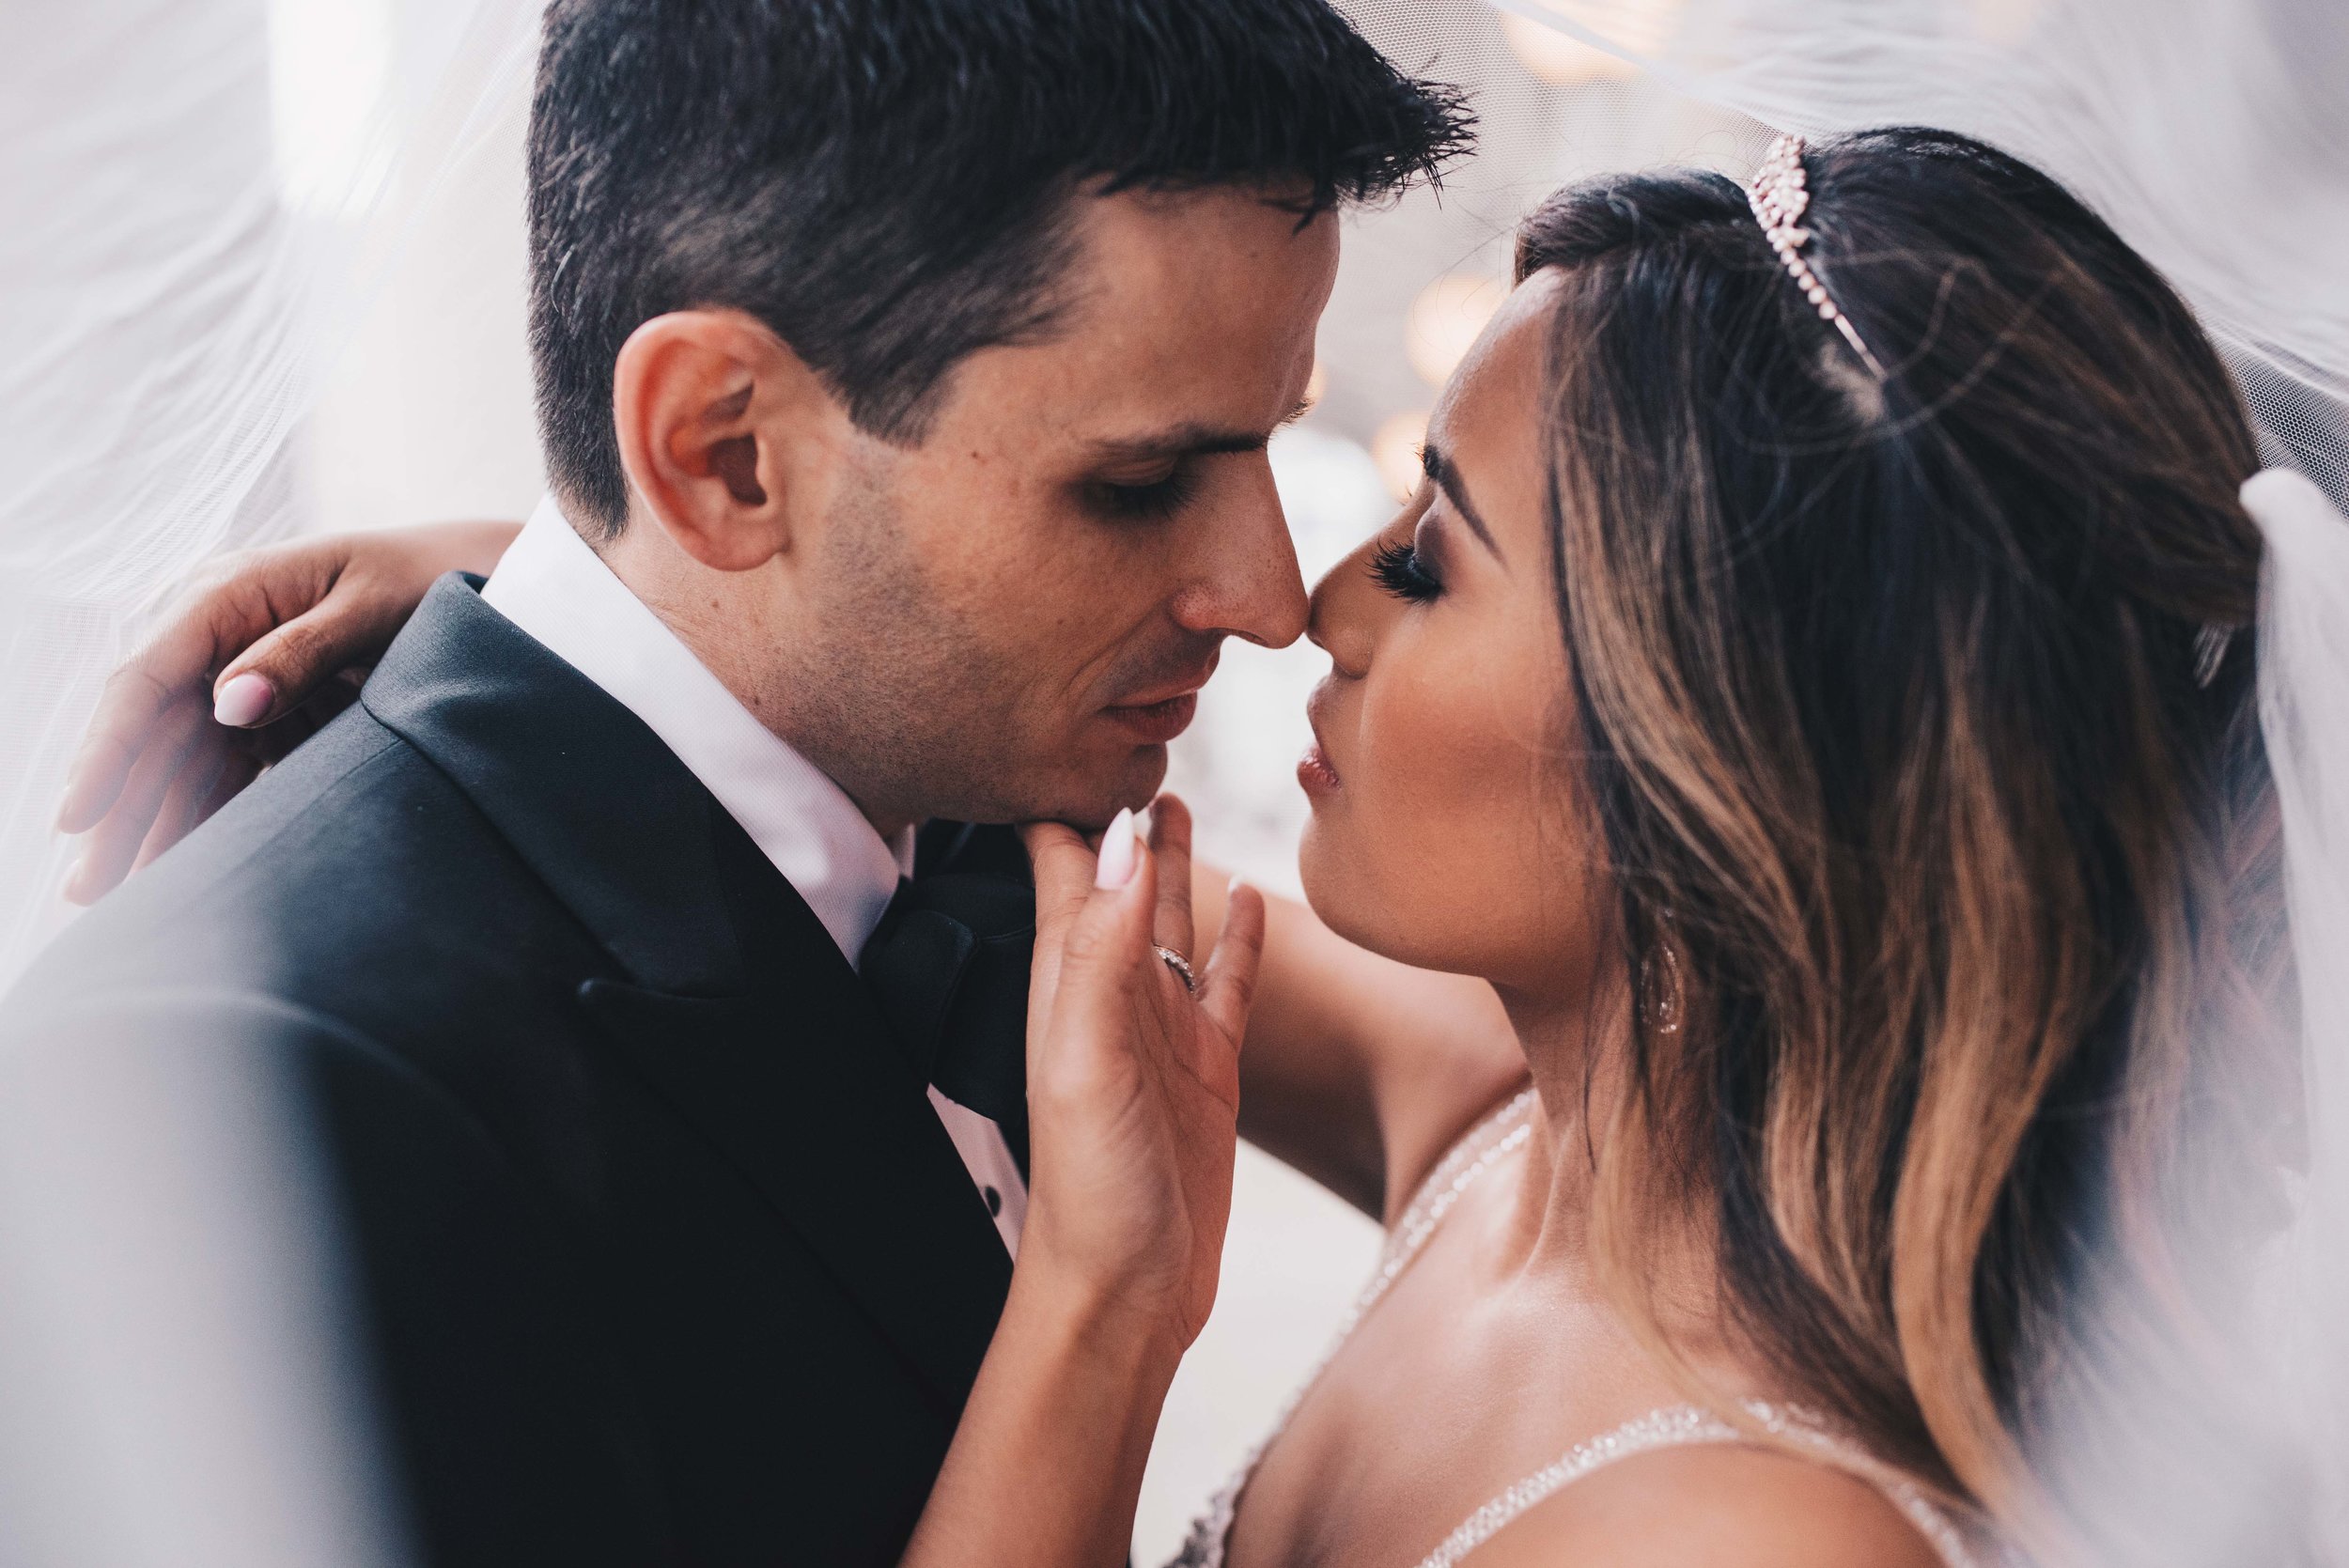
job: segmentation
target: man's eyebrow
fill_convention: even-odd
[[[1302,417],[1312,406],[1309,400],[1301,400],[1270,427],[1251,429],[1187,423],[1150,434],[1104,440],[1095,443],[1097,454],[1116,461],[1144,461],[1264,450],[1273,434]]]
[[[1423,465],[1425,475],[1438,486],[1480,541],[1499,560],[1501,554],[1493,536],[1470,500],[1465,485],[1445,454],[1431,442],[1423,446]]]

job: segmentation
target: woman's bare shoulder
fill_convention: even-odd
[[[1475,1553],[1476,1568],[1942,1568],[1937,1550],[1883,1492],[1856,1475],[1797,1455],[1757,1447],[1710,1444],[1657,1450],[1617,1462],[1566,1487],[1514,1522]]]

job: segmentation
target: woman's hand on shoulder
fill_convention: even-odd
[[[1478,1568],[1943,1568],[1937,1551],[1882,1491],[1850,1472],[1796,1454],[1754,1446],[1707,1444],[1657,1450],[1616,1462],[1565,1487],[1502,1529],[1473,1555]]]
[[[188,832],[354,697],[358,685],[438,577],[450,570],[490,571],[519,527],[508,522],[461,522],[306,538],[226,555],[209,563],[157,630],[108,680],[71,768],[57,815],[60,830],[89,836],[65,892],[75,902],[91,903]]]

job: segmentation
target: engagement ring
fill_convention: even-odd
[[[1197,988],[1196,977],[1190,963],[1183,955],[1165,946],[1155,946],[1156,953],[1180,981],[1188,993],[1195,995]]]

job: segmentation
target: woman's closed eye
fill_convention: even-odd
[[[1397,598],[1414,603],[1429,602],[1440,595],[1443,585],[1430,568],[1429,563],[1410,541],[1392,541],[1379,547],[1371,557],[1370,571],[1384,590]]]

